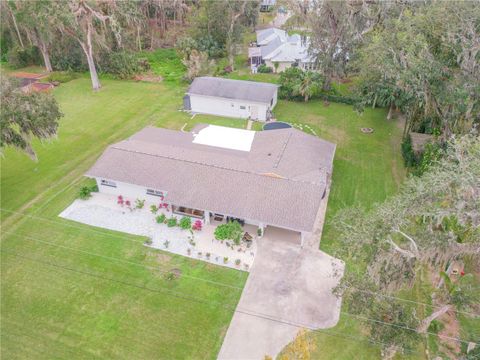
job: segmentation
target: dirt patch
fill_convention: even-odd
[[[460,325],[453,311],[450,311],[445,314],[438,319],[443,323],[444,327],[438,334],[440,340],[439,345],[439,349],[446,354],[451,358],[457,358],[461,350],[460,345],[458,341],[448,339],[445,337],[460,338]]]
[[[133,80],[139,81],[155,83],[158,83],[163,81],[163,79],[161,76],[152,74],[153,73],[151,73],[147,74],[136,75]]]
[[[343,143],[350,141],[350,138],[346,131],[342,129],[338,128],[329,128],[325,129],[321,129],[321,132],[320,136],[323,137],[322,133],[326,132],[328,135],[327,141],[329,139],[338,145],[338,144]]]
[[[321,122],[327,119],[323,116],[319,115],[308,114],[310,115],[305,116],[303,123],[310,123],[314,125],[316,125]]]
[[[15,72],[11,74],[12,76],[17,78],[32,79],[39,79],[47,75],[42,74],[32,73],[24,72]]]
[[[163,264],[168,263],[172,258],[172,256],[164,253],[155,252],[151,252],[147,254],[149,255],[147,256],[154,258],[158,263]]]

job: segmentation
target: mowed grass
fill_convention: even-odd
[[[307,103],[297,102],[279,101],[274,112],[276,119],[296,124],[307,125],[316,132],[318,136],[336,144],[336,149],[331,191],[329,197],[326,218],[320,248],[328,253],[332,253],[339,244],[335,242],[334,225],[334,216],[339,209],[354,205],[369,208],[374,204],[382,201],[397,191],[405,176],[405,171],[400,151],[401,133],[401,125],[396,121],[386,121],[386,112],[382,109],[366,109],[363,114],[356,113],[350,105],[331,103],[327,106],[320,100],[315,100]],[[373,134],[365,134],[360,131],[361,127],[370,127],[374,129]],[[303,131],[310,132],[305,126]]]
[[[60,219],[57,215],[74,200],[79,188],[88,181],[81,176],[109,144],[125,138],[147,125],[189,130],[201,122],[243,128],[247,125],[244,120],[198,115],[193,118],[180,110],[186,84],[171,82],[154,84],[109,80],[102,80],[103,89],[97,93],[91,92],[89,78],[83,77],[62,85],[54,91],[64,114],[57,139],[45,143],[35,142],[39,162],[32,162],[26,155],[7,148],[1,165],[2,225],[2,358],[129,358],[210,359],[216,357],[246,278],[245,273],[218,267],[145,248],[142,238],[90,227]],[[337,144],[332,189],[321,248],[330,253],[336,246],[333,225],[334,214],[343,207],[355,204],[367,207],[395,192],[404,175],[399,149],[400,130],[397,123],[385,121],[385,112],[381,110],[368,110],[360,117],[348,105],[332,104],[326,108],[321,101],[313,101],[306,104],[280,101],[275,110],[276,117],[281,120],[309,125],[322,137]],[[334,354],[346,359],[353,354],[378,354],[378,349],[364,342],[356,327],[341,322],[333,331],[358,337],[359,341],[315,333],[318,346],[317,358],[331,358]],[[177,268],[184,276],[174,280],[166,280],[164,272]],[[360,132],[360,127],[373,127],[376,131],[369,136]]]
[[[246,273],[228,269],[149,249],[143,246],[144,238],[94,228],[58,218],[58,214],[76,198],[79,189],[86,181],[82,175],[108,145],[125,138],[147,125],[153,125],[179,129],[192,119],[180,110],[184,86],[103,80],[101,92],[91,92],[89,78],[81,78],[62,85],[54,91],[63,113],[57,139],[44,143],[34,142],[39,161],[35,162],[13,149],[7,149],[1,163],[2,227],[1,257],[2,283],[1,322],[2,358],[31,358],[40,359],[63,358],[116,358],[215,359],[247,276]],[[175,280],[167,280],[166,272],[176,268],[182,275]],[[203,116],[202,121],[208,122],[211,118]],[[213,123],[223,123],[214,117]]]

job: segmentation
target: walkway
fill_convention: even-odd
[[[302,248],[289,238],[297,234],[285,231],[281,237],[277,231],[271,235],[267,228],[264,238],[259,241],[257,255],[235,313],[231,322],[218,357],[223,360],[246,359],[263,359],[265,355],[276,356],[296,335],[301,328],[320,329],[334,327],[338,321],[341,303],[331,292],[338,282],[343,272],[344,266],[342,262],[320,251],[309,248]]]

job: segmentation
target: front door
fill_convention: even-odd
[[[251,119],[255,119],[254,120],[258,119],[258,106],[250,106],[250,115]]]

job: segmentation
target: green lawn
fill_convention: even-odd
[[[246,273],[215,266],[148,249],[143,246],[143,238],[97,229],[60,219],[56,216],[73,201],[84,180],[82,175],[108,144],[123,139],[149,124],[179,129],[186,123],[209,121],[219,124],[232,124],[232,119],[221,120],[205,116],[193,119],[179,110],[185,87],[109,80],[103,80],[101,92],[92,93],[89,78],[81,78],[62,85],[54,91],[65,116],[62,120],[57,139],[44,143],[35,142],[39,163],[32,162],[27,156],[12,149],[7,149],[1,163],[2,228],[1,259],[2,293],[1,322],[2,358],[132,358],[211,359],[215,358],[246,279]],[[163,271],[179,268],[185,276],[175,280],[166,280]],[[28,214],[24,216],[10,211]]]
[[[90,90],[90,80],[86,76],[61,85],[54,92],[64,114],[57,139],[45,143],[35,142],[39,163],[32,162],[27,156],[12,149],[7,149],[1,163],[2,252],[1,256],[2,284],[1,330],[3,358],[195,358],[208,359],[215,358],[246,279],[245,273],[218,267],[142,247],[143,238],[97,229],[60,219],[56,216],[72,202],[82,184],[87,182],[81,175],[91,166],[107,145],[125,138],[149,124],[180,130],[185,124],[187,130],[202,122],[245,128],[246,121],[200,115],[193,118],[180,110],[186,85],[173,80],[157,84],[102,79],[102,90],[95,93]],[[338,209],[353,204],[368,206],[396,191],[404,175],[399,149],[399,128],[395,122],[385,122],[383,110],[367,110],[363,116],[357,115],[350,106],[333,104],[326,108],[320,100],[306,104],[280,101],[275,111],[277,119],[310,125],[319,135],[337,144],[332,189],[321,248],[328,252],[336,246],[331,220]],[[370,354],[372,347],[365,343],[353,341],[343,348],[346,354]],[[319,346],[329,348],[335,355],[334,337],[315,333]],[[186,276],[167,281],[162,272],[177,268]],[[376,131],[371,135],[365,135],[358,129],[364,126],[373,127]],[[334,331],[345,331],[345,324],[341,323]]]

